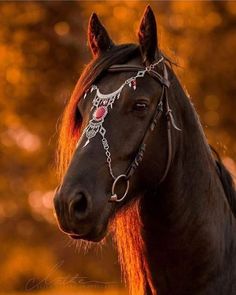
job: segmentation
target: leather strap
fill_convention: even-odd
[[[168,100],[168,87],[170,86],[170,82],[169,82],[167,69],[165,64],[163,61],[163,76],[162,76],[152,68],[145,68],[133,65],[115,65],[111,66],[108,70],[110,72],[124,72],[141,71],[145,71],[162,85],[162,92],[160,98],[158,102],[151,121],[146,132],[145,133],[143,138],[140,144],[140,146],[135,158],[130,165],[125,173],[127,181],[132,176],[139,165],[142,161],[143,157],[146,147],[146,143],[150,134],[154,129],[161,116],[163,112],[163,105],[165,107],[167,122],[168,151],[167,162],[164,173],[160,180],[158,184],[164,181],[168,173],[171,164],[172,156],[172,148],[171,127],[171,123],[173,126],[174,122]]]
[[[146,69],[144,68],[139,66],[131,65],[124,65],[120,64],[122,65],[114,65],[108,68],[108,71],[111,72],[124,72],[143,71]],[[150,69],[146,71],[148,72],[148,74],[162,84],[163,85],[167,85],[165,86],[169,87],[170,83],[168,79],[165,78],[165,76],[163,77],[157,72],[151,69]]]

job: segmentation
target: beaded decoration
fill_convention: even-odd
[[[119,99],[122,89],[127,85],[135,91],[136,89],[136,79],[144,76],[147,70],[147,69],[140,71],[134,76],[126,80],[120,87],[120,88],[113,92],[108,94],[101,93],[96,85],[92,85],[90,89],[84,93],[84,100],[90,91],[91,94],[94,91],[96,91],[94,98],[92,102],[92,106],[91,110],[94,110],[92,117],[84,131],[86,136],[87,140],[84,146],[86,146],[95,135],[99,132],[102,137],[104,143],[104,138],[106,131],[104,127],[103,128],[103,123],[105,118],[108,113],[109,107],[112,109],[114,102]]]

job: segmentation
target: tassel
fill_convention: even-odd
[[[132,81],[132,85],[134,90],[136,90],[136,79]]]
[[[83,99],[84,97],[84,100],[87,96],[88,91],[85,91]]]
[[[89,143],[89,139],[88,139],[83,146],[83,148],[87,146]]]

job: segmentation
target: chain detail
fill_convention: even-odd
[[[108,164],[109,170],[111,176],[115,181],[116,177],[114,175],[112,168],[111,159],[111,154],[109,150],[109,148],[110,148],[107,140],[103,135],[102,141],[103,147],[105,151],[106,158],[107,158],[106,160]]]
[[[148,71],[154,70],[156,66],[164,60],[164,57],[161,57],[157,62],[152,64],[148,66],[147,66],[145,70]]]

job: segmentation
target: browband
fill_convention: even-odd
[[[154,71],[154,69],[152,66],[148,67],[144,67],[133,65],[126,65],[120,64],[122,65],[113,65],[108,68],[108,71],[111,72],[131,72],[142,71],[146,69],[148,74],[156,80],[158,80],[161,84],[167,86],[165,87],[169,87],[170,85],[168,78],[166,79],[164,74],[164,77],[159,74],[158,72]]]

